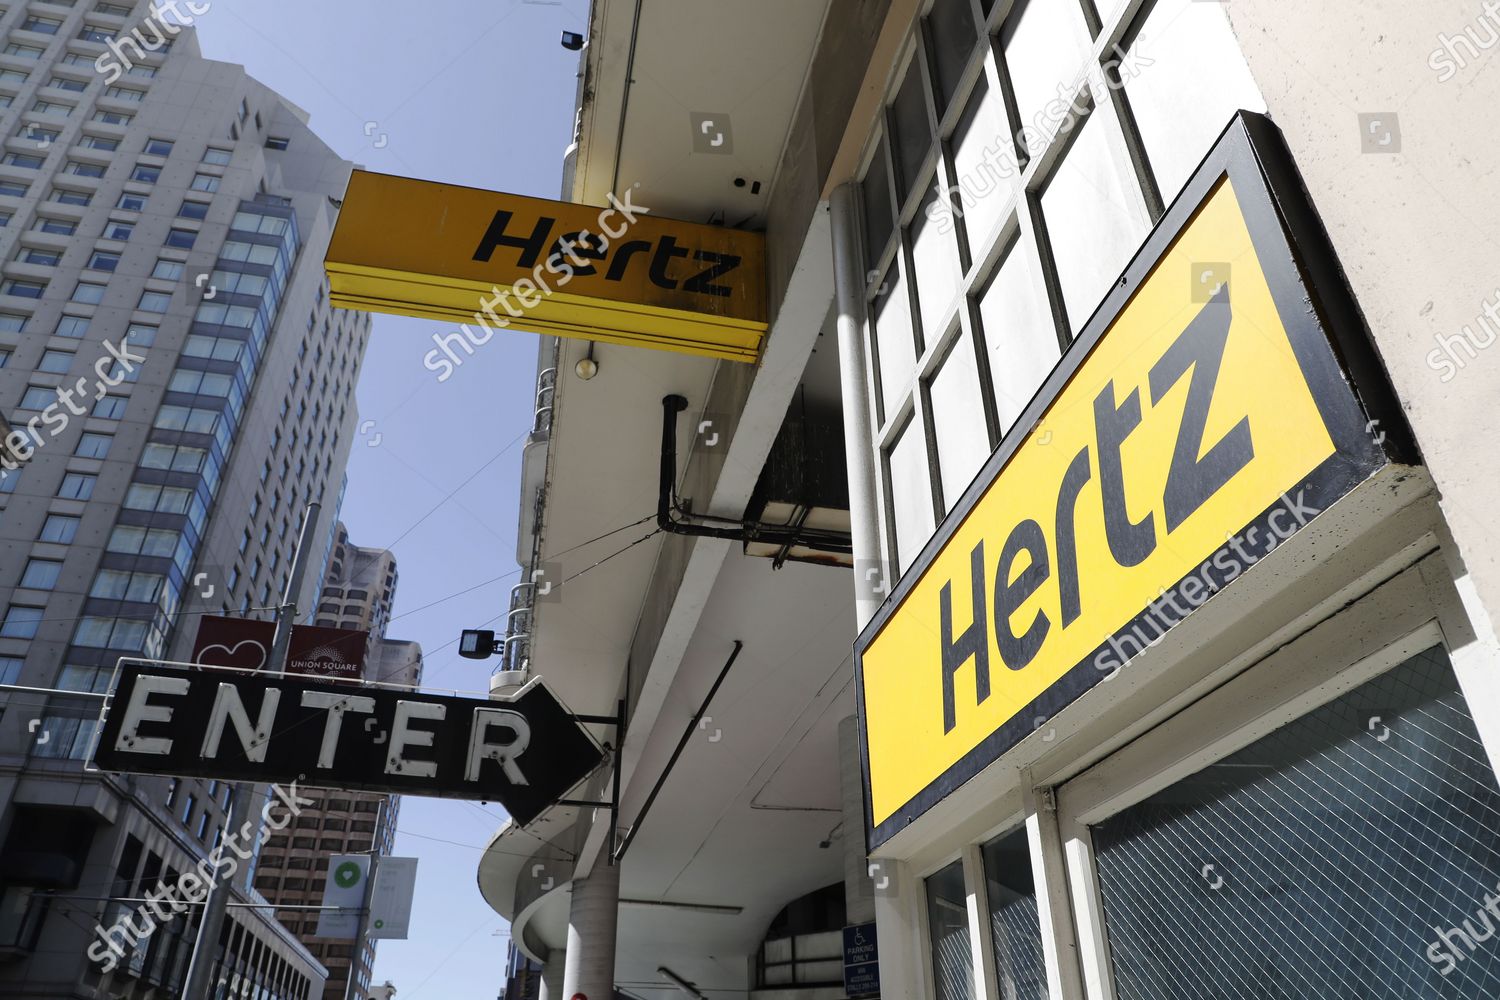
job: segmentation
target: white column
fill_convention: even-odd
[[[855,575],[857,628],[862,629],[878,609],[894,574],[877,581],[867,575],[883,567],[879,537],[878,492],[869,393],[868,360],[863,339],[865,282],[859,247],[856,191],[852,183],[845,183],[833,191],[829,199],[837,311],[836,324],[839,348],[842,404]]]
[[[566,995],[563,990],[563,983],[565,963],[565,949],[557,948],[549,951],[541,973],[541,981],[538,996],[539,1000],[564,1000]]]
[[[585,1000],[611,1000],[614,993],[615,952],[619,901],[619,866],[601,862],[595,865],[587,877],[572,883],[568,936],[562,981],[562,1000],[571,1000],[581,994]]]

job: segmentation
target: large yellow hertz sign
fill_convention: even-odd
[[[767,326],[763,237],[759,234],[654,217],[627,195],[603,209],[361,171],[353,172],[325,261],[334,306],[467,323],[510,326],[532,331],[692,353],[741,361],[756,361]]]
[[[1357,381],[1352,370],[1374,364],[1354,312],[1275,133],[1264,119],[1243,114],[1233,124],[1018,424],[1025,431],[1004,442],[857,644],[871,847],[883,842],[1156,639],[1296,530],[1400,453],[1402,424],[1383,382],[1367,370]]]

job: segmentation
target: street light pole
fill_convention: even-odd
[[[212,973],[227,906],[232,893],[231,880],[238,872],[237,867],[232,875],[210,884],[182,993],[182,1000],[209,1000]],[[312,501],[307,507],[299,535],[289,578],[276,617],[276,628],[273,647],[265,668],[278,674],[284,674],[291,633],[297,613],[295,602],[304,577],[320,511],[320,504]],[[254,827],[257,840],[260,826],[259,818],[251,819],[252,806],[260,800],[260,789],[253,782],[238,782],[233,785],[231,804],[223,836],[225,840],[249,823]]]
[[[352,949],[344,1000],[357,1000],[355,990],[359,966],[362,960],[370,923],[372,899],[380,848],[381,819],[383,815],[386,801],[383,797],[377,808],[375,827],[373,834],[360,913]]]

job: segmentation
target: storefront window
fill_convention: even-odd
[[[974,996],[973,957],[967,911],[967,901],[962,862],[956,861],[926,879],[927,906],[935,1000],[971,1000]]]
[[[1122,1000],[1290,997],[1500,997],[1500,903],[1495,882],[1500,869],[1500,789],[1444,651],[1434,648],[1093,828],[1093,837],[1117,997]]]
[[[1060,348],[1033,250],[1028,239],[1017,238],[1006,253],[989,285],[980,295],[979,311],[989,353],[989,365],[1000,432],[1006,434],[1060,357]]]
[[[990,928],[995,956],[996,991],[1001,1000],[1041,1000],[1048,995],[1040,932],[1039,916],[1028,841],[1025,830],[1021,828],[984,846],[982,850],[990,915]]]

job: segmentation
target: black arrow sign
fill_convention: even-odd
[[[308,678],[219,669],[193,670],[127,661],[123,665],[93,760],[99,769],[265,783],[298,781],[307,786],[498,801],[520,826],[528,823],[590,774],[605,756],[595,740],[538,680],[511,701],[468,699]]]

